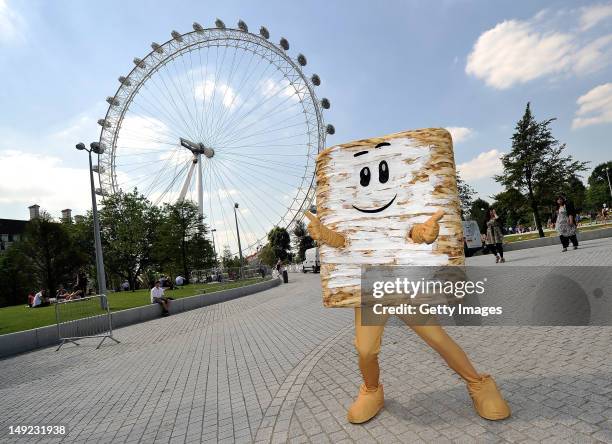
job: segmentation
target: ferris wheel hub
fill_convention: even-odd
[[[214,149],[206,146],[202,143],[197,143],[184,138],[180,138],[180,144],[185,148],[191,151],[195,156],[203,154],[205,157],[210,158],[214,157],[215,152]]]

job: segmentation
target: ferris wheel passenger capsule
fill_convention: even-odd
[[[306,57],[302,54],[298,54],[297,59],[298,63],[302,66],[306,66],[307,62],[307,61]]]
[[[321,103],[322,108],[327,109],[331,108],[330,107],[330,101],[326,98],[322,98]]]
[[[237,25],[239,29],[245,32],[248,32],[248,27],[246,23],[242,20],[239,20]]]
[[[280,40],[279,45],[280,43],[281,48],[285,50],[285,51],[289,50],[289,43],[287,39],[283,37]]]
[[[321,83],[320,77],[316,74],[313,74],[311,78],[312,83],[316,86],[319,86]]]
[[[261,36],[266,39],[269,39],[270,35],[268,30],[266,27],[262,26],[261,26],[259,31]]]
[[[171,33],[172,38],[177,41],[180,42],[182,42],[183,41],[182,34],[175,30],[174,29]]]
[[[204,30],[204,29],[199,23],[195,22],[194,22],[192,26],[194,30],[194,31],[199,32],[203,32]]]
[[[226,27],[224,23],[221,19],[217,18],[215,21],[215,26],[220,29],[225,29]]]
[[[335,127],[333,125],[329,124],[326,126],[326,130],[327,134],[331,135],[335,134]]]
[[[131,81],[127,78],[123,76],[120,76],[118,79],[118,81],[124,85],[129,86],[131,86]]]
[[[136,56],[133,60],[133,62],[138,68],[145,69],[146,67],[146,63],[141,59],[137,57]]]
[[[110,104],[108,105],[114,106],[118,106],[120,105],[120,101],[114,97],[110,96],[109,95],[106,99],[106,102]]]
[[[97,122],[99,125],[105,128],[107,128],[111,126],[109,122],[105,119],[99,119]]]
[[[151,42],[151,47],[155,52],[159,54],[163,54],[164,51],[162,46],[155,42],[153,42],[152,44]]]

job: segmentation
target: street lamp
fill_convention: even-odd
[[[217,262],[217,256],[215,242],[215,235],[214,233],[218,230],[214,229],[210,229],[211,233],[213,248],[214,255],[215,261],[215,265]]]
[[[606,174],[609,187],[611,198],[612,196],[612,186],[610,181],[609,172],[609,168],[607,165],[605,169],[606,170]]]
[[[75,148],[80,151],[84,150],[88,152],[89,158],[89,164],[90,182],[94,230],[96,264],[98,287],[98,292],[101,296],[106,294],[106,288],[105,275],[101,242],[99,219],[98,214],[93,172],[92,153],[99,155],[103,153],[105,149],[97,142],[90,143],[90,149],[87,149],[83,143],[78,143]],[[106,302],[104,297],[101,298],[103,308],[106,308]]]
[[[241,246],[237,216],[237,209],[239,208],[239,204],[235,202],[234,207],[235,220],[236,224],[237,236],[239,252],[240,264],[240,276],[242,279],[242,275],[243,259]]]

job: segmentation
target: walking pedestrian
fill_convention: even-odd
[[[556,230],[558,231],[562,247],[562,252],[566,252],[571,240],[571,242],[575,251],[578,247],[578,242],[576,234],[576,213],[573,205],[569,202],[568,202],[564,196],[558,196],[557,201]]]
[[[503,254],[503,233],[500,224],[498,220],[499,218],[494,208],[490,208],[487,214],[486,229],[486,242],[489,250],[495,255],[496,263],[504,263],[505,261]]]

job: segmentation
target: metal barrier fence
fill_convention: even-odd
[[[224,282],[242,279],[249,279],[257,277],[264,277],[270,275],[271,271],[270,267],[264,265],[258,266],[245,266],[240,269],[240,267],[222,268],[215,268],[200,270],[191,271],[190,282],[193,283]]]
[[[58,302],[55,305],[56,322],[57,326],[58,336],[61,342],[55,351],[58,351],[65,343],[71,342],[78,346],[77,340],[88,338],[102,338],[96,349],[99,349],[103,342],[108,338],[118,343],[121,342],[113,337],[112,324],[109,305],[106,295],[96,295],[77,299]]]

